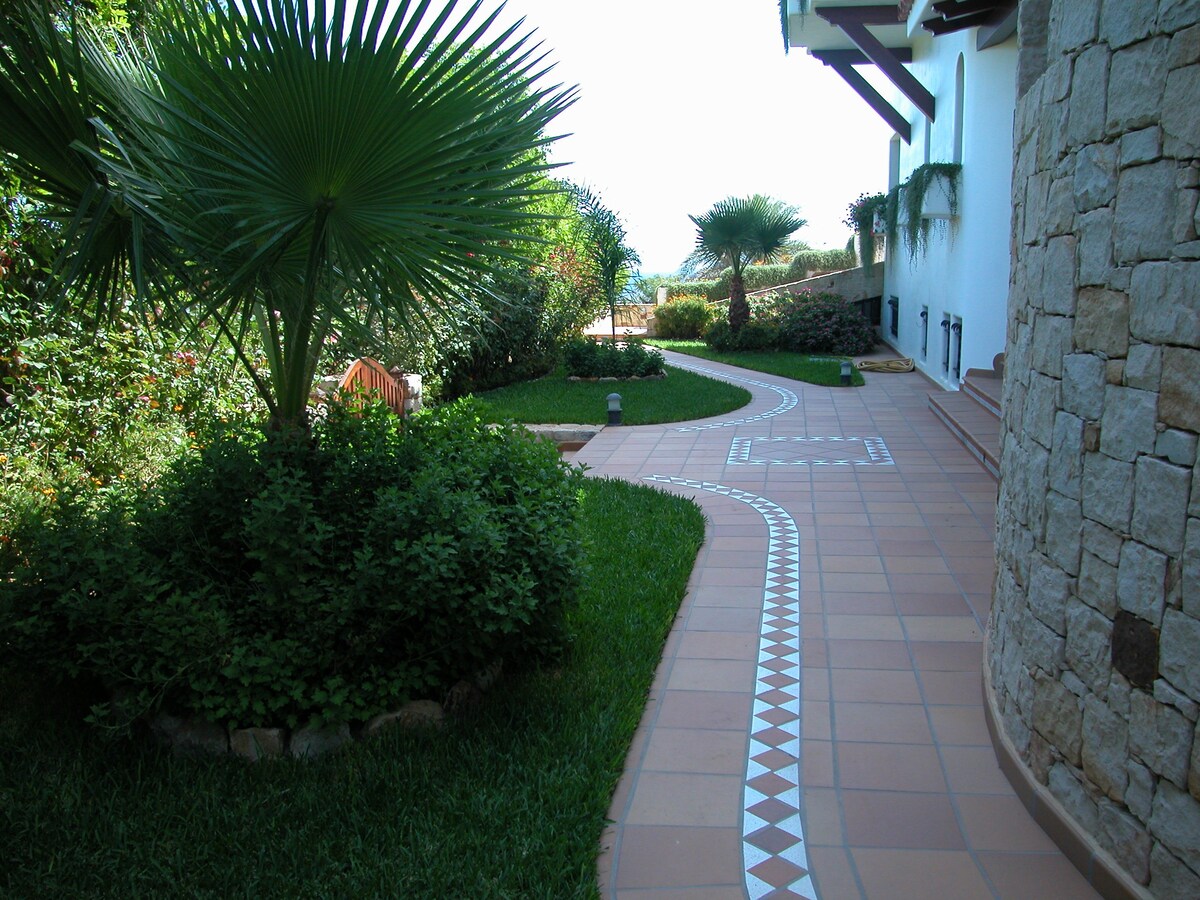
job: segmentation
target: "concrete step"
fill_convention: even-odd
[[[993,370],[979,369],[969,369],[966,373],[960,389],[971,396],[995,416],[999,417],[1001,413],[1002,381],[1002,375]]]

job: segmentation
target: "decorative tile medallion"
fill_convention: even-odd
[[[769,465],[816,466],[823,465],[876,466],[895,465],[882,437],[734,437],[727,460],[727,465]]]
[[[699,431],[748,424],[776,417],[793,409],[798,405],[799,399],[795,393],[788,389],[761,381],[738,376],[701,366],[678,362],[673,359],[669,365],[711,376],[721,380],[752,385],[773,391],[781,397],[781,403],[774,408],[758,415],[743,418],[677,428],[676,431],[683,432]]]
[[[800,732],[799,537],[794,520],[784,509],[763,497],[724,485],[656,474],[643,480],[697,489],[723,495],[751,506],[762,515],[768,527],[768,546],[754,700],[744,790],[742,835],[745,885],[751,900],[772,896],[791,896],[818,900],[809,870],[802,825],[799,780]]]

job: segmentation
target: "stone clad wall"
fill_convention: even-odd
[[[1013,268],[1009,305],[997,549],[998,572],[989,635],[988,665],[998,724],[1029,771],[1135,882],[1161,897],[1200,897],[1200,465],[1200,238],[1200,0],[1024,0],[1021,6],[1020,98],[1015,121]]]

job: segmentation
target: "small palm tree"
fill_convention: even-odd
[[[700,216],[688,216],[697,228],[695,255],[702,261],[731,267],[729,322],[731,329],[736,332],[748,322],[750,313],[743,280],[744,267],[757,259],[771,263],[787,245],[787,239],[806,223],[795,208],[761,195],[755,195],[745,198],[730,197],[716,203],[708,212]]]
[[[581,215],[586,250],[590,256],[595,290],[603,299],[610,312],[613,339],[616,339],[615,308],[617,301],[624,293],[641,260],[639,254],[627,242],[627,235],[623,224],[618,216],[604,205],[599,196],[587,188],[576,188],[574,192]]]
[[[476,22],[481,0],[459,15],[453,0],[428,17],[429,3],[338,0],[161,0],[139,43],[77,27],[64,34],[36,0],[23,0],[9,24],[0,23],[0,148],[11,155],[20,175],[65,223],[64,281],[91,298],[115,298],[133,284],[136,296],[182,316],[215,320],[240,346],[249,329],[257,328],[266,349],[266,374],[242,355],[278,430],[306,427],[306,404],[323,343],[331,334],[420,327],[429,311],[449,317],[480,302],[478,289],[536,216],[530,207],[547,189],[544,128],[574,100],[574,89],[541,86],[545,58],[518,25],[490,36],[500,9]]]

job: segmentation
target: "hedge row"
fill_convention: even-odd
[[[812,250],[800,251],[788,265],[749,266],[742,275],[747,291],[757,291],[803,280],[809,272],[821,273],[838,271],[855,267],[853,254],[844,249],[830,250]],[[726,299],[729,295],[731,269],[727,268],[717,280],[666,283],[667,299],[685,295],[700,295],[711,301]]]

